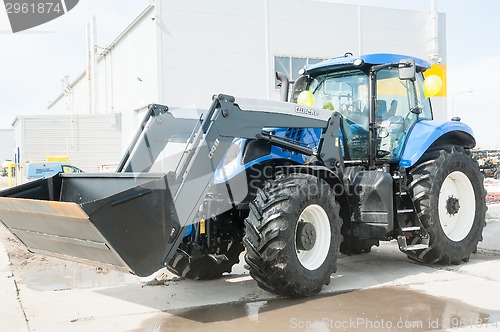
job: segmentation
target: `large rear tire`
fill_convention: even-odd
[[[409,190],[413,198],[414,204],[421,221],[430,236],[429,246],[427,249],[406,252],[409,257],[423,263],[458,264],[463,261],[468,261],[470,254],[476,251],[478,242],[482,240],[482,231],[485,225],[485,214],[486,210],[485,191],[483,184],[483,177],[479,170],[478,165],[463,148],[454,146],[440,146],[425,153],[416,165],[409,172],[411,181],[409,185]],[[410,244],[418,243],[420,239],[416,237],[410,240]]]
[[[309,296],[320,292],[323,284],[329,284],[331,274],[335,272],[340,243],[342,238],[340,230],[342,222],[339,213],[339,206],[335,199],[335,194],[330,186],[323,180],[309,174],[291,174],[286,176],[279,176],[276,180],[268,182],[264,189],[258,190],[256,200],[250,205],[250,214],[245,221],[246,233],[243,242],[247,250],[245,260],[249,266],[251,275],[262,289],[282,296]]]

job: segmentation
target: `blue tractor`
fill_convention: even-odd
[[[214,97],[210,108],[199,117],[192,117],[160,105],[152,105],[115,175],[89,174],[61,174],[0,192],[0,219],[30,250],[122,269],[143,276],[151,274],[163,266],[183,277],[193,279],[214,279],[230,271],[246,248],[245,260],[252,276],[262,289],[285,296],[307,296],[318,293],[335,271],[338,253],[353,254],[366,253],[381,241],[397,240],[399,247],[409,258],[425,264],[459,264],[468,260],[482,238],[486,208],[483,176],[470,154],[475,142],[472,130],[457,118],[447,121],[434,121],[423,74],[430,66],[425,60],[394,54],[373,54],[356,57],[347,55],[304,67],[289,92],[290,83],[283,74],[276,74],[281,81],[282,102],[244,99],[221,94]],[[175,155],[179,158],[173,163],[165,162]]]
[[[170,270],[181,275],[197,278],[218,277],[223,270],[229,272],[242,248],[239,242],[241,235],[247,252],[245,258],[252,275],[262,288],[279,294],[298,295],[318,292],[323,283],[328,283],[330,274],[334,271],[337,251],[352,255],[367,252],[381,241],[397,239],[401,250],[410,258],[424,263],[457,264],[468,260],[480,240],[485,221],[485,193],[482,176],[470,153],[475,144],[472,129],[456,118],[449,122],[433,120],[430,99],[425,97],[423,72],[431,66],[424,60],[393,54],[371,54],[358,57],[347,55],[304,67],[289,94],[289,80],[279,72],[276,77],[281,80],[282,100],[297,103],[302,98],[308,106],[339,112],[342,116],[338,136],[344,166],[334,168],[339,182],[326,179],[324,183],[315,183],[327,175],[321,170],[312,170],[313,166],[331,168],[310,155],[262,140],[235,139],[225,159],[216,172],[215,183],[236,188],[250,184],[247,198],[249,216],[243,212],[239,225],[244,219],[245,228],[236,234],[224,260],[218,263],[209,255],[198,256],[207,264],[187,263],[192,259],[181,250],[169,266]],[[322,128],[265,128],[268,136],[315,150],[321,142]],[[196,235],[191,234],[183,243],[183,248],[192,248]],[[318,196],[306,191],[314,184],[321,188]],[[234,210],[228,208],[229,220],[235,220]],[[305,280],[311,282],[305,288]]]

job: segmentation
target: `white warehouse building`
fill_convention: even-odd
[[[208,108],[212,95],[219,93],[262,99],[280,99],[274,72],[281,71],[296,79],[298,69],[307,64],[351,52],[355,54],[378,53],[398,53],[412,55],[438,63],[446,63],[445,16],[431,11],[425,12],[341,4],[317,0],[262,0],[258,1],[228,0],[207,1],[203,0],[170,1],[157,0],[141,13],[121,34],[104,49],[96,48],[94,24],[90,23],[88,69],[66,87],[49,105],[48,114],[66,115],[71,126],[66,132],[74,136],[65,139],[58,137],[59,141],[81,142],[69,144],[69,160],[89,171],[97,171],[105,165],[119,162],[120,156],[127,147],[149,103],[157,103],[178,107]],[[27,127],[36,132],[36,121],[46,126],[50,122],[27,118],[15,122],[16,144],[21,152],[21,161],[35,158],[29,155],[29,140],[23,139]],[[105,133],[105,137],[94,148],[102,153],[93,155],[87,150],[79,152],[79,146],[87,146],[83,141],[88,136],[98,143],[100,133]],[[49,133],[45,126],[43,132],[47,152],[51,150]],[[444,109],[444,98],[435,105],[435,114]],[[87,125],[98,120],[99,126]],[[78,123],[85,123],[85,127],[80,128]]]

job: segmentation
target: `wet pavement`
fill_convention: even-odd
[[[336,330],[359,331],[370,330],[387,331],[394,330],[417,331],[438,330],[476,325],[491,328],[500,327],[500,311],[490,311],[477,308],[452,299],[434,297],[401,287],[381,288],[351,291],[308,299],[284,299],[231,304],[180,310],[160,314],[143,322],[137,331],[243,331],[269,330],[279,331],[296,329],[314,331],[331,331]]]
[[[468,263],[457,266],[425,266],[409,261],[397,248],[396,243],[385,243],[368,254],[340,257],[337,272],[319,296],[303,299],[283,299],[259,289],[241,263],[234,267],[233,274],[214,281],[195,281],[174,279],[172,274],[162,271],[153,278],[141,278],[116,272],[97,269],[52,258],[39,259],[40,255],[13,258],[12,275],[7,279],[14,284],[18,293],[10,292],[15,301],[0,303],[2,322],[6,318],[5,303],[19,307],[12,315],[17,314],[17,321],[23,323],[24,327],[15,331],[244,331],[266,330],[337,331],[396,331],[454,330],[464,327],[488,330],[500,329],[500,263],[498,237],[494,235],[492,244],[487,238],[483,244],[493,249],[481,249]],[[488,225],[488,233],[500,235],[500,221],[491,221]]]

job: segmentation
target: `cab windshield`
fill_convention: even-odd
[[[310,80],[307,89],[313,93],[314,97],[314,107],[340,112],[343,116],[343,132],[345,136],[342,140],[344,156],[345,160],[365,160],[368,156],[368,130],[367,132],[369,118],[368,93],[368,76],[360,70],[349,70],[338,72],[330,73],[318,76]]]
[[[375,124],[378,131],[376,158],[380,160],[396,160],[401,157],[402,147],[414,124],[421,119],[432,119],[431,109],[428,99],[426,99],[422,90],[423,78],[422,74],[417,75],[416,81],[406,80],[399,80],[398,68],[388,68],[377,71],[376,80]],[[342,114],[344,119],[343,126],[344,156],[346,160],[367,160],[368,156],[369,88],[369,78],[367,74],[357,69],[348,70],[324,74],[309,79],[307,86],[303,87],[314,94],[314,107],[335,111]]]
[[[350,121],[365,127],[368,125],[368,76],[359,70],[350,70],[348,71],[338,72],[322,75],[312,79],[309,84],[308,90],[313,93],[315,102],[314,106],[319,108],[337,111]]]

